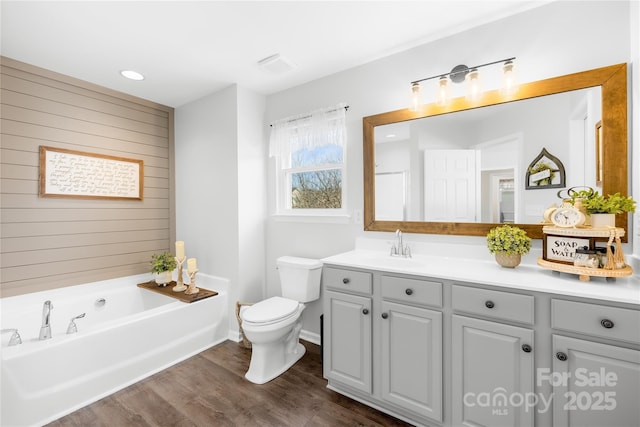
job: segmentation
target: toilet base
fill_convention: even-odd
[[[260,347],[253,344],[252,357],[249,369],[245,376],[246,379],[255,384],[263,384],[274,379],[286,371],[298,361],[302,358],[306,351],[305,347],[298,341],[293,352],[287,352],[284,356],[284,361],[277,364],[269,363],[268,359],[255,354],[256,351],[260,352]],[[263,363],[255,363],[254,358],[257,361],[262,359]]]

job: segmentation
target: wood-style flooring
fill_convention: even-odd
[[[239,343],[227,341],[51,423],[49,427],[90,426],[126,427],[133,426],[307,426],[409,426],[403,422],[327,389],[327,381],[323,379],[319,346],[303,341],[307,351],[304,357],[284,374],[264,385],[256,385],[246,380],[244,376],[249,364],[251,353]]]

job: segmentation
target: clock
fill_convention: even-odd
[[[584,214],[574,207],[570,206],[563,206],[553,211],[550,217],[551,222],[556,226],[565,228],[570,227],[577,227],[585,224],[586,218]]]

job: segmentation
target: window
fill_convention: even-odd
[[[270,143],[270,155],[276,159],[278,214],[294,214],[307,215],[311,214],[326,215],[341,214],[345,212],[345,198],[344,189],[346,134],[345,122],[345,104],[293,117],[282,119],[272,125]]]

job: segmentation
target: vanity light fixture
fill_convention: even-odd
[[[422,108],[423,104],[421,92],[421,83],[430,80],[438,78],[436,101],[438,105],[444,106],[450,101],[450,91],[451,83],[457,83],[466,82],[467,88],[467,98],[472,102],[477,102],[482,95],[482,90],[479,69],[488,66],[500,63],[503,63],[502,72],[502,84],[501,93],[505,96],[511,96],[517,91],[516,70],[514,61],[516,57],[512,57],[470,67],[463,65],[458,65],[452,69],[449,73],[440,74],[417,80],[411,82],[411,99],[410,110],[414,111],[418,111]]]
[[[142,74],[132,70],[123,70],[119,73],[124,77],[133,80],[140,81],[145,79],[145,78]]]

